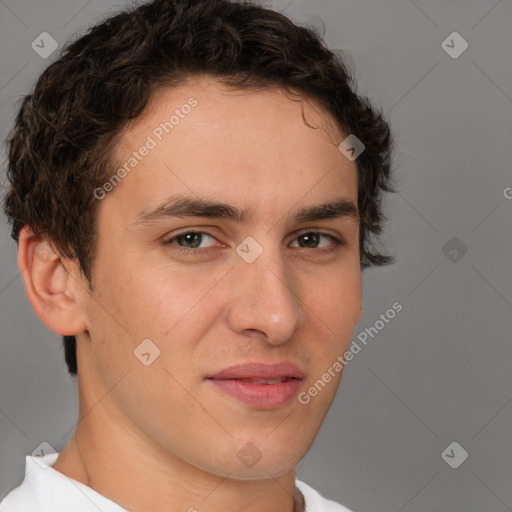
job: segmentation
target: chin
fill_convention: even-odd
[[[252,436],[253,442],[244,440],[243,441],[230,439],[226,444],[213,442],[205,452],[190,454],[186,459],[188,463],[208,473],[224,478],[229,475],[229,479],[238,480],[267,480],[272,477],[277,478],[294,470],[307,451],[303,439],[294,439],[294,435],[290,433],[289,439],[293,439],[297,444],[285,446],[281,439],[260,439],[256,436]]]
[[[251,468],[244,468],[237,464],[234,467],[226,468],[227,472],[222,475],[224,476],[229,472],[229,478],[235,480],[267,480],[270,478],[278,478],[288,473],[297,467],[299,461],[291,458],[286,460],[273,460],[264,462],[262,459]]]
[[[280,440],[274,439],[256,439],[253,443],[247,442],[230,453],[231,473],[230,478],[245,480],[267,479],[271,477],[277,478],[294,470],[307,451],[307,447],[304,446],[304,441],[291,434],[287,439],[288,443],[291,438],[300,445],[287,445]]]

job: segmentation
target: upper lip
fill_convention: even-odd
[[[295,378],[300,379],[304,378],[304,374],[300,368],[294,364],[288,361],[271,363],[257,362],[246,363],[234,365],[208,377],[210,379],[244,379],[248,378],[261,379]]]

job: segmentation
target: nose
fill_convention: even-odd
[[[228,320],[230,328],[237,334],[262,338],[268,343],[278,345],[287,342],[299,328],[304,324],[306,317],[299,295],[298,283],[287,266],[279,249],[273,250],[266,248],[256,260],[250,263],[240,258],[232,272],[230,287],[233,298],[228,313]]]

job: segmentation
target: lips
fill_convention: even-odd
[[[261,363],[252,363],[233,366],[223,370],[207,378],[216,390],[254,408],[267,410],[277,408],[289,403],[298,392],[302,386],[304,375],[300,368],[290,362],[286,361],[271,364]]]
[[[232,366],[221,371],[209,377],[211,379],[242,379],[263,380],[270,381],[278,379],[285,380],[294,378],[297,379],[304,379],[304,374],[299,367],[288,361],[273,363],[251,363]]]

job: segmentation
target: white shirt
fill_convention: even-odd
[[[52,466],[56,463],[59,453],[52,452],[42,456],[26,456],[26,463],[25,476],[23,482],[7,494],[0,503],[0,512],[128,512],[128,511],[91,488],[71,478],[56,470]],[[296,484],[304,496],[307,512],[352,512],[347,508],[333,501],[325,499],[315,490],[303,482],[296,480]]]

